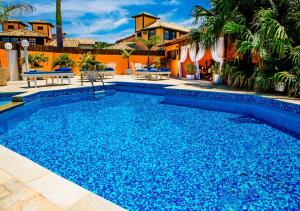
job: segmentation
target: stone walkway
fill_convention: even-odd
[[[90,192],[67,180],[57,175],[22,156],[0,145],[0,210],[3,211],[81,211],[117,210],[123,210],[122,208]]]

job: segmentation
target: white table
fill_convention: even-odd
[[[25,78],[28,82],[28,87],[30,87],[30,81],[34,81],[34,85],[36,89],[37,87],[37,78],[41,77],[45,78],[46,82],[46,85],[48,85],[48,78],[52,78],[52,84],[54,84],[54,78],[57,78],[57,83],[61,82],[61,84],[63,84],[63,80],[65,76],[66,77],[68,81],[69,86],[70,84],[70,77],[74,76],[73,75],[73,73],[69,73],[53,72],[41,72],[39,73],[26,73],[22,74],[23,78]],[[33,80],[30,80],[30,78],[33,78]]]

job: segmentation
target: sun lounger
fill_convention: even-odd
[[[107,67],[103,70],[101,70],[97,71],[99,76],[102,78],[105,78],[111,76],[111,78],[113,78],[115,73],[115,69],[117,65],[115,62],[111,62],[106,65]]]
[[[21,75],[27,80],[28,84],[28,87],[30,87],[30,81],[33,81],[34,83],[34,87],[37,88],[37,78],[45,78],[46,82],[46,85],[48,85],[48,78],[51,78],[52,80],[52,84],[54,84],[54,78],[57,78],[57,83],[61,82],[62,85],[63,83],[63,79],[66,77],[68,81],[69,86],[70,84],[70,77],[74,76],[73,75],[73,74],[69,69],[68,71],[59,69],[60,70],[52,71],[33,71],[25,72]]]
[[[106,78],[110,76],[112,77],[110,78],[113,78],[115,73],[115,69],[113,68],[107,67],[109,68],[104,68],[106,69],[102,70],[97,71],[99,76],[102,78]]]
[[[164,77],[162,76],[167,76],[167,79],[171,78],[170,77],[170,73],[171,75],[170,69],[166,68],[157,69],[155,68],[150,68],[148,69],[140,69],[136,71],[137,78],[138,80],[140,76],[142,76],[146,78],[150,78],[149,79],[153,78],[153,75],[158,81],[158,78],[162,79]]]

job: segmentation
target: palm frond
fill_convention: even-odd
[[[26,15],[35,11],[35,7],[27,3],[15,3],[5,4],[1,2],[0,3],[0,22],[2,23],[6,21],[10,18],[17,16]]]

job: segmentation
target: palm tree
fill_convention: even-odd
[[[136,49],[133,49],[129,51],[125,49],[123,49],[121,55],[122,53],[122,58],[126,59],[127,61],[127,67],[129,70],[130,66],[130,59],[129,61],[130,57],[135,50]]]
[[[57,46],[58,48],[62,48],[63,46],[63,40],[62,23],[61,6],[61,0],[56,0],[56,30],[57,42]]]
[[[15,3],[5,4],[2,2],[0,2],[0,23],[2,23],[6,21],[11,17],[14,16],[25,15],[31,13],[35,11],[35,9],[32,5],[25,3]]]
[[[67,67],[71,68],[75,66],[76,64],[76,62],[70,58],[69,54],[62,54],[58,56],[53,62],[52,66],[55,67]]]
[[[160,40],[160,37],[158,36],[154,36],[149,39],[148,40],[140,38],[141,39],[137,39],[142,42],[142,43],[147,49],[148,60],[147,65],[148,69],[150,66],[150,52],[152,48],[159,44]]]

